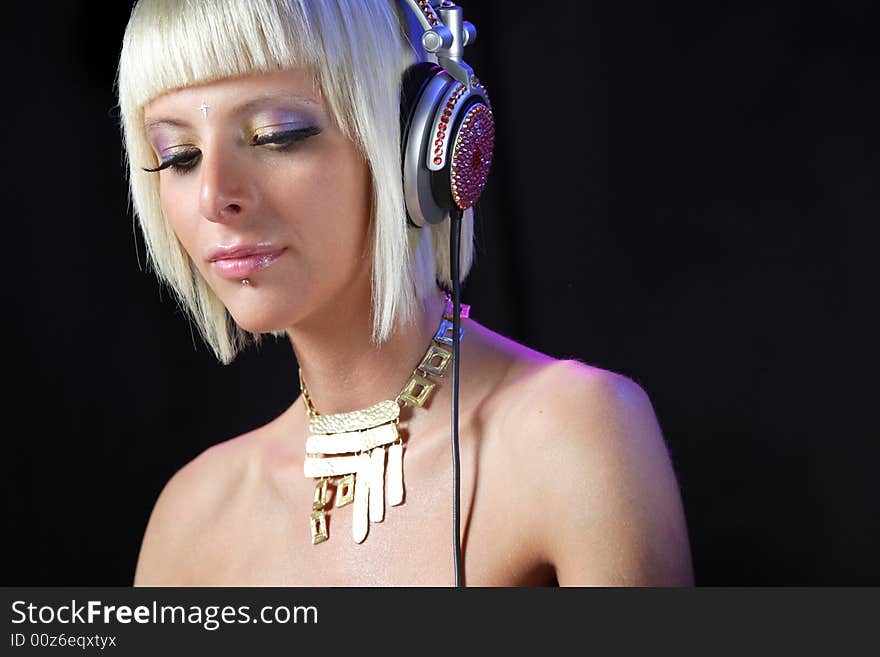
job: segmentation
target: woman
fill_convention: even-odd
[[[400,89],[402,72],[423,55],[406,38],[410,9],[391,0],[265,0],[261,2],[141,0],[132,12],[120,58],[119,94],[133,203],[157,274],[176,292],[222,363],[265,332],[291,339],[305,394],[268,425],[208,449],[180,470],[165,486],[152,512],[139,557],[135,585],[442,585],[452,583],[452,469],[448,438],[451,395],[441,323],[451,312],[438,282],[449,288],[448,221],[417,227],[408,221],[401,180]],[[692,578],[686,528],[675,478],[648,396],[631,380],[575,361],[559,361],[512,342],[464,316],[460,366],[461,516],[464,582],[469,585],[690,585]],[[466,275],[472,259],[472,214],[464,215],[461,272]]]

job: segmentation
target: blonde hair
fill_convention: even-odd
[[[229,364],[244,345],[262,338],[238,326],[183,249],[161,207],[158,176],[142,171],[156,162],[144,129],[144,105],[167,91],[225,78],[308,66],[326,104],[344,135],[360,146],[370,167],[372,182],[372,342],[378,345],[388,339],[397,324],[409,323],[438,282],[450,289],[449,221],[423,228],[407,226],[402,185],[399,112],[401,74],[412,63],[424,60],[424,53],[409,43],[410,10],[390,0],[139,0],[128,21],[120,57],[117,84],[131,205],[143,231],[149,263],[162,281],[168,284],[194,320],[203,337],[221,362]],[[462,225],[461,275],[464,280],[473,260],[473,213],[468,209]],[[271,334],[284,337],[283,329]]]

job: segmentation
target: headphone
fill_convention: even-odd
[[[494,121],[488,94],[470,67],[461,59],[464,47],[476,41],[476,28],[462,18],[462,8],[448,1],[406,0],[424,29],[421,42],[431,61],[414,64],[403,73],[401,95],[401,132],[403,180],[408,222],[417,227],[442,222],[452,210],[467,210],[475,204],[485,185],[492,159],[494,142]]]
[[[460,530],[460,465],[458,431],[460,312],[460,235],[463,212],[475,205],[486,183],[494,151],[494,120],[488,94],[470,67],[462,59],[464,47],[476,40],[476,28],[463,19],[462,9],[450,0],[405,0],[423,27],[421,43],[430,60],[410,66],[402,76],[400,115],[402,175],[407,219],[410,225],[418,227],[439,223],[450,216],[450,267],[453,291],[451,444],[453,461],[453,556],[456,587],[463,587]]]

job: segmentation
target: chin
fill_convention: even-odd
[[[300,322],[314,310],[316,300],[310,295],[299,293],[291,293],[290,289],[303,289],[300,284],[281,283],[265,281],[259,281],[255,287],[238,289],[231,294],[226,294],[221,300],[234,321],[241,328],[252,333],[269,333],[286,330]],[[230,292],[223,289],[224,294]]]
[[[286,330],[288,325],[276,318],[266,317],[260,317],[246,314],[240,317],[231,313],[236,324],[241,328],[252,333],[269,333]]]
[[[289,325],[281,315],[272,312],[260,312],[256,309],[252,308],[243,309],[226,307],[235,322],[239,327],[252,333],[269,333],[279,331],[286,330]],[[260,309],[265,311],[266,308]]]

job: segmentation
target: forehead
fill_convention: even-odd
[[[209,109],[214,118],[235,115],[281,103],[313,113],[326,113],[326,108],[311,71],[304,68],[266,73],[260,73],[239,77],[222,79],[203,84],[170,90],[158,96],[144,106],[144,124],[147,129],[165,123],[173,124],[188,121],[196,117],[205,115],[205,108]]]

